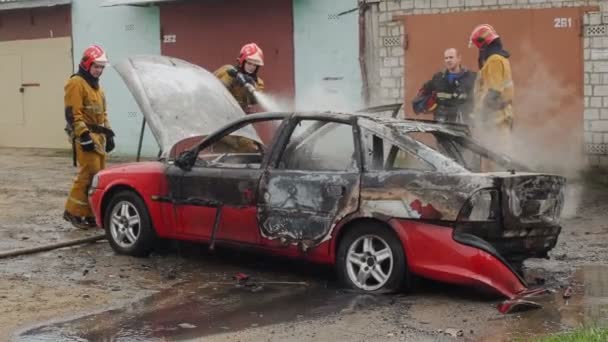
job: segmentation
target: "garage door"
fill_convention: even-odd
[[[477,24],[488,23],[494,26],[501,36],[505,47],[512,54],[511,61],[516,94],[514,106],[516,118],[516,128],[530,155],[546,154],[554,151],[580,155],[583,149],[583,75],[582,16],[586,8],[563,8],[557,9],[483,11],[437,15],[403,16],[408,43],[405,48],[405,95],[407,115],[411,115],[411,101],[422,84],[443,67],[443,52],[446,48],[455,47],[463,52],[463,64],[470,69],[477,71],[477,49],[467,47],[469,34]]]
[[[267,92],[291,99],[294,95],[293,10],[292,1],[278,0],[233,0],[229,1],[186,1],[163,5],[160,10],[163,41],[161,48],[163,54],[183,59],[199,65],[211,71],[225,64],[234,64],[241,46],[250,42],[256,42],[264,51],[266,66],[260,71],[260,77],[265,81]]]
[[[3,98],[0,131],[0,146],[13,147],[58,148],[64,149],[69,147],[64,129],[65,125],[63,98],[64,85],[72,70],[71,40],[68,36],[63,38],[39,39],[0,42],[0,90]]]
[[[23,98],[19,90],[22,84],[21,65],[21,57],[17,55],[0,55],[0,79],[0,93],[4,99],[2,102],[2,110],[0,116],[0,123],[4,125],[8,125],[23,124]]]
[[[70,148],[64,130],[65,126],[63,96],[63,88],[66,80],[73,72],[71,30],[71,6],[55,6],[51,7],[20,9],[1,11],[0,32],[0,93],[2,97],[0,113],[0,147],[59,148],[63,149]]]

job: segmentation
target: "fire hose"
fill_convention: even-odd
[[[243,73],[237,70],[237,69],[233,67],[227,70],[228,75],[229,75],[235,79],[236,81],[247,89],[247,91],[253,95],[255,95],[256,89],[254,85],[254,79],[250,76]]]
[[[92,243],[106,238],[105,234],[100,234],[98,235],[89,237],[66,241],[51,244],[28,248],[20,249],[4,252],[0,252],[0,259],[7,258],[24,255],[53,250],[59,248],[68,247],[88,243]]]

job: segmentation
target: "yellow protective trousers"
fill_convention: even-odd
[[[82,217],[94,217],[88,201],[88,191],[94,175],[100,170],[105,168],[106,156],[95,151],[87,152],[83,151],[82,148],[78,142],[76,142],[76,149],[77,159],[79,166],[79,170],[73,184],[65,206],[65,210],[72,215]]]

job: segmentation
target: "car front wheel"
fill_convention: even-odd
[[[343,282],[347,287],[364,292],[392,292],[401,289],[408,276],[404,251],[400,241],[391,230],[378,224],[358,224],[346,232],[339,245],[337,259],[337,267]]]
[[[115,252],[133,256],[147,256],[153,248],[156,238],[146,206],[142,199],[135,193],[131,191],[121,191],[112,197],[105,213],[104,224],[107,239]]]

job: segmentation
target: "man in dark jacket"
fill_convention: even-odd
[[[432,96],[436,105],[431,108],[426,109],[434,113],[435,120],[443,122],[468,123],[468,116],[472,112],[474,104],[473,96],[476,74],[461,66],[461,55],[455,48],[449,48],[444,53],[444,62],[446,67],[444,70],[433,75],[432,79],[426,82],[420,90],[417,98],[422,98]],[[418,113],[420,109],[414,109]]]

